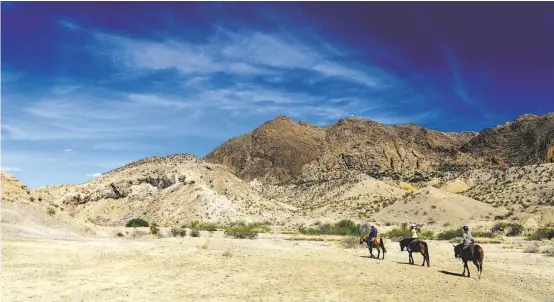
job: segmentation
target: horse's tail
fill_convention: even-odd
[[[484,258],[484,252],[483,248],[479,245],[476,245],[474,251],[476,257],[478,261],[482,263]]]
[[[429,251],[429,250],[428,246],[426,242],[422,241],[423,245],[424,243],[425,251],[425,256],[427,259],[429,265],[430,260]]]
[[[384,238],[380,238],[380,246],[382,249],[385,254],[386,252],[386,250],[384,244]]]

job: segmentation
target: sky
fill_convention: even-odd
[[[230,138],[243,134],[280,115],[323,126],[353,115],[389,125],[413,123],[441,131],[477,131],[513,120],[522,113],[543,114],[554,111],[554,3],[550,2],[349,2],[1,2],[1,124],[2,170],[16,176],[29,187],[85,182],[107,171],[143,157],[187,153],[203,156]]]

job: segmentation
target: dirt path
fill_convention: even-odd
[[[18,238],[2,238],[2,301],[145,301],[149,300],[170,301],[474,301],[554,301],[554,258],[536,254],[527,254],[514,250],[502,250],[499,245],[485,245],[484,279],[478,281],[476,268],[471,264],[472,279],[457,276],[463,269],[461,262],[454,259],[451,244],[443,242],[430,242],[431,268],[406,265],[408,256],[406,252],[401,253],[397,243],[388,242],[385,260],[367,259],[368,249],[343,249],[332,243],[318,242],[295,242],[277,239],[237,240],[222,238],[174,238],[133,240],[116,238],[103,238],[75,240],[61,240]],[[421,255],[415,255],[416,264],[421,264]]]

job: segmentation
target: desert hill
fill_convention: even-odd
[[[79,226],[66,217],[56,217],[53,212],[55,210],[35,199],[31,194],[29,189],[13,176],[3,172],[1,173],[2,191],[2,214],[1,223],[3,236],[12,236],[60,238],[75,238],[79,236]]]
[[[496,208],[488,204],[458,194],[452,193],[432,187],[425,187],[414,192],[407,197],[386,208],[374,216],[378,221],[396,224],[413,222],[422,225],[437,225],[454,224],[459,226],[470,221],[475,222],[489,221],[493,220],[495,216],[503,216],[508,212],[504,209],[500,208]]]
[[[276,215],[286,212],[286,208],[276,203],[267,201],[248,185],[231,173],[230,169],[221,165],[207,163],[195,156],[183,154],[164,157],[153,157],[134,162],[109,172],[82,185],[66,185],[40,188],[33,190],[33,195],[44,200],[65,207],[81,220],[90,221],[100,225],[121,225],[130,219],[139,217],[162,224],[172,225],[197,220],[225,223],[237,220],[249,220],[276,219]]]

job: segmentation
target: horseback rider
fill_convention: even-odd
[[[412,243],[418,241],[417,228],[416,224],[412,224],[410,228],[410,241],[409,241],[407,246],[406,247],[408,252],[411,252],[411,247]]]
[[[370,232],[367,238],[367,242],[368,246],[371,245],[371,244],[375,238],[376,238],[378,233],[377,230],[373,224],[370,227]]]
[[[464,244],[463,249],[467,249],[470,246],[475,242],[472,237],[471,232],[469,232],[469,229],[467,225],[464,225],[463,228],[463,233],[462,235],[463,241],[462,243]]]

